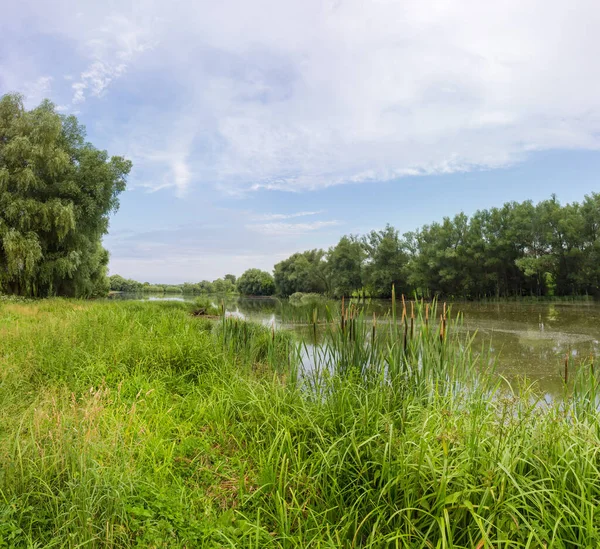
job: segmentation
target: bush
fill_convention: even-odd
[[[249,269],[237,280],[237,287],[239,292],[244,295],[259,296],[270,296],[274,294],[275,288],[273,277],[267,272],[256,269]]]
[[[219,316],[222,312],[220,307],[216,304],[209,298],[205,297],[200,297],[195,300],[193,304],[192,313],[195,316]]]

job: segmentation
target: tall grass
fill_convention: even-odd
[[[369,318],[353,304],[328,311],[325,337],[311,336],[297,346],[289,334],[226,317],[215,321],[194,317],[183,303],[85,303],[62,300],[0,304],[0,547],[416,547],[429,548],[596,547],[600,545],[600,428],[596,366],[568,363],[564,399],[549,403],[540,402],[532,386],[506,387],[488,369],[487,360],[472,352],[459,320],[444,305],[403,302],[395,299],[391,314],[383,318]]]

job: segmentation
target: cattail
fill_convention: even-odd
[[[428,304],[427,303],[425,310],[425,325],[428,326],[429,314],[429,309],[430,305]]]
[[[564,373],[564,383],[567,384],[568,382],[568,369],[569,359],[569,355],[568,352],[565,356]]]
[[[440,341],[442,342],[444,341],[445,333],[445,326],[444,319],[443,315],[440,315]]]
[[[376,327],[376,317],[375,312],[373,312],[373,316],[372,333],[372,340],[371,344],[373,345],[375,341]]]
[[[411,339],[414,339],[414,321],[415,317],[414,312],[414,303],[415,302],[411,301],[411,312],[410,329]]]

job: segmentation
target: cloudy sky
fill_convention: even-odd
[[[94,145],[133,159],[134,169],[104,245],[111,251],[111,272],[154,282],[210,279],[256,266],[270,270],[275,262],[298,250],[333,245],[342,234],[363,233],[390,223],[404,231],[461,211],[469,213],[510,200],[543,199],[555,192],[562,201],[580,201],[587,192],[600,191],[600,69],[600,3],[596,0],[505,0],[496,3],[477,0],[134,0],[23,0],[5,5],[0,23],[0,93],[22,91],[31,107],[47,96],[65,113],[77,113]]]

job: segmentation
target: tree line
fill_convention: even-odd
[[[276,264],[272,274],[258,269],[248,269],[237,281],[233,275],[227,275],[224,280],[180,285],[183,293],[234,293],[263,296],[276,295],[285,297],[298,293],[310,293],[336,297],[361,295],[386,298],[391,296],[393,285],[397,292],[426,297],[442,296],[448,298],[476,299],[533,296],[600,296],[600,193],[591,193],[580,203],[561,205],[555,196],[536,204],[531,201],[505,203],[502,207],[478,211],[470,217],[462,213],[402,234],[391,225],[363,236],[347,235],[327,250],[315,249],[295,254]]]
[[[173,294],[182,293],[194,295],[209,294],[232,294],[237,293],[236,277],[232,274],[228,274],[211,282],[206,280],[196,283],[185,283],[176,285],[166,284],[152,284],[148,282],[141,282],[131,279],[127,279],[117,274],[109,276],[109,289],[114,292],[131,293],[169,293]]]
[[[364,294],[377,297],[390,297],[393,284],[398,292],[427,297],[439,296],[470,299],[528,296],[598,296],[600,292],[600,194],[592,193],[584,198],[583,202],[561,205],[555,196],[536,204],[531,201],[505,203],[502,207],[478,211],[470,217],[462,213],[402,235],[391,225],[363,236],[345,236],[329,250],[312,250],[295,254],[274,266],[275,292],[286,297],[296,292],[315,292],[337,297]]]
[[[598,296],[600,292],[600,194],[592,193],[584,198],[583,202],[561,205],[555,196],[536,204],[531,201],[505,203],[502,207],[478,211],[470,217],[462,213],[402,235],[391,225],[363,236],[345,236],[329,250],[312,250],[295,254],[274,266],[275,292],[286,297],[296,292],[313,292],[338,297],[363,293],[377,297],[390,297],[393,284],[398,292],[427,297],[439,296],[472,299],[524,296]]]

